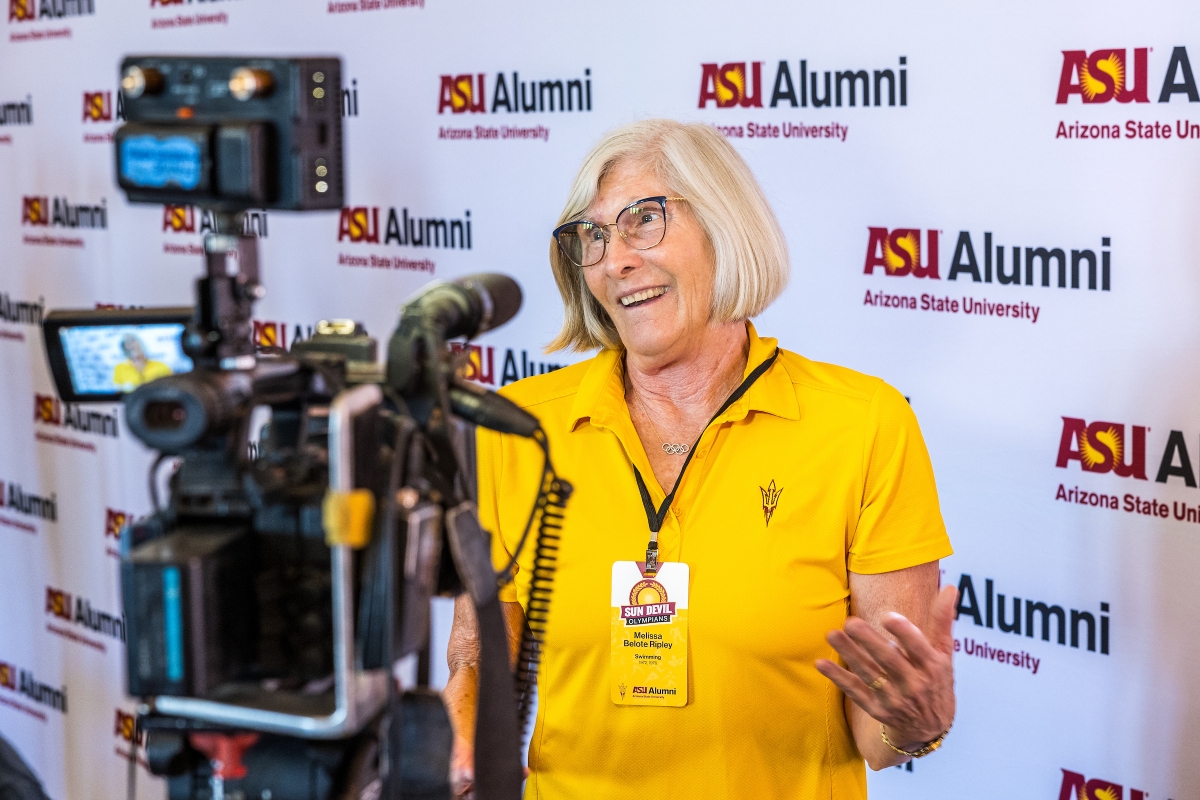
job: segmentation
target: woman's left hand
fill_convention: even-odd
[[[935,597],[929,617],[929,636],[904,616],[895,612],[884,615],[882,626],[896,641],[889,639],[858,617],[850,617],[842,630],[831,631],[826,638],[846,663],[848,670],[827,659],[816,661],[816,668],[834,683],[864,712],[886,727],[888,739],[899,749],[914,751],[940,736],[952,723],[955,713],[952,658],[954,642],[952,632],[957,593],[953,586],[946,586]]]

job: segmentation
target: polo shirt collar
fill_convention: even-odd
[[[730,414],[738,406],[744,403],[744,410],[732,419],[742,419],[749,411],[761,412],[792,421],[800,419],[800,409],[793,384],[781,357],[777,357],[774,363],[726,413]],[[750,343],[747,366],[744,377],[772,356],[778,350],[778,340],[772,337],[759,337],[753,324],[748,320],[747,324]]]
[[[628,418],[623,381],[623,350],[604,349],[594,358],[578,388],[568,420],[569,430],[573,431],[585,419],[598,426],[612,428],[621,417]],[[767,413],[784,419],[797,420],[801,417],[799,407],[791,379],[779,358],[771,366],[740,399],[731,405],[721,417],[721,421],[736,421],[744,418],[751,411]],[[752,322],[746,321],[749,338],[748,359],[744,377],[772,356],[778,346],[777,339],[770,337],[759,337]]]

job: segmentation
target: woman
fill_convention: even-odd
[[[122,390],[128,391],[152,380],[172,374],[170,369],[165,363],[150,359],[140,338],[132,333],[127,333],[121,341],[120,348],[127,360],[115,365],[113,375],[113,383]]]
[[[554,235],[550,261],[565,305],[565,327],[549,348],[602,349],[591,360],[508,386],[506,395],[542,420],[558,472],[574,485],[559,556],[530,751],[529,797],[780,798],[861,798],[866,796],[864,760],[878,770],[937,749],[954,717],[951,626],[956,591],[939,589],[938,560],[952,554],[937,503],[932,469],[915,418],[901,394],[879,380],[779,349],[748,322],[778,296],[787,281],[788,259],[783,233],[747,165],[713,127],[651,119],[608,133],[585,159]],[[496,562],[505,565],[520,536],[541,468],[541,452],[529,441],[481,432],[479,439],[480,518],[493,534]],[[449,650],[451,677],[444,694],[456,732],[453,777],[459,795],[470,794],[477,649],[470,607],[459,602]],[[514,636],[522,623],[533,553],[526,547],[515,582],[501,593]]]

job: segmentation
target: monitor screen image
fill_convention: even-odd
[[[157,323],[159,324],[79,326],[64,327],[59,331],[67,364],[75,392],[81,395],[102,395],[128,392],[147,382],[163,376],[190,371],[193,367],[191,359],[182,351],[180,338],[185,326],[177,323]]]

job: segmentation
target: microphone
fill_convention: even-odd
[[[540,426],[538,419],[507,399],[500,395],[463,381],[455,380],[449,387],[449,398],[451,410],[458,416],[478,426],[502,432],[529,438],[533,436]]]
[[[424,287],[404,304],[401,311],[401,321],[388,344],[387,383],[406,398],[413,416],[424,423],[436,404],[439,391],[437,381],[446,380],[451,408],[455,414],[477,425],[529,437],[538,427],[537,420],[509,401],[497,395],[441,375],[441,353],[445,340],[458,337],[470,338],[504,324],[515,316],[521,306],[522,292],[515,280],[501,274],[485,273],[466,277],[450,282],[435,282]]]
[[[405,303],[402,309],[402,327],[405,320],[417,317],[434,328],[444,340],[459,337],[473,338],[479,334],[498,327],[512,319],[520,309],[523,297],[520,287],[515,280],[502,274],[482,273],[461,278],[451,282],[438,281],[427,285]]]

